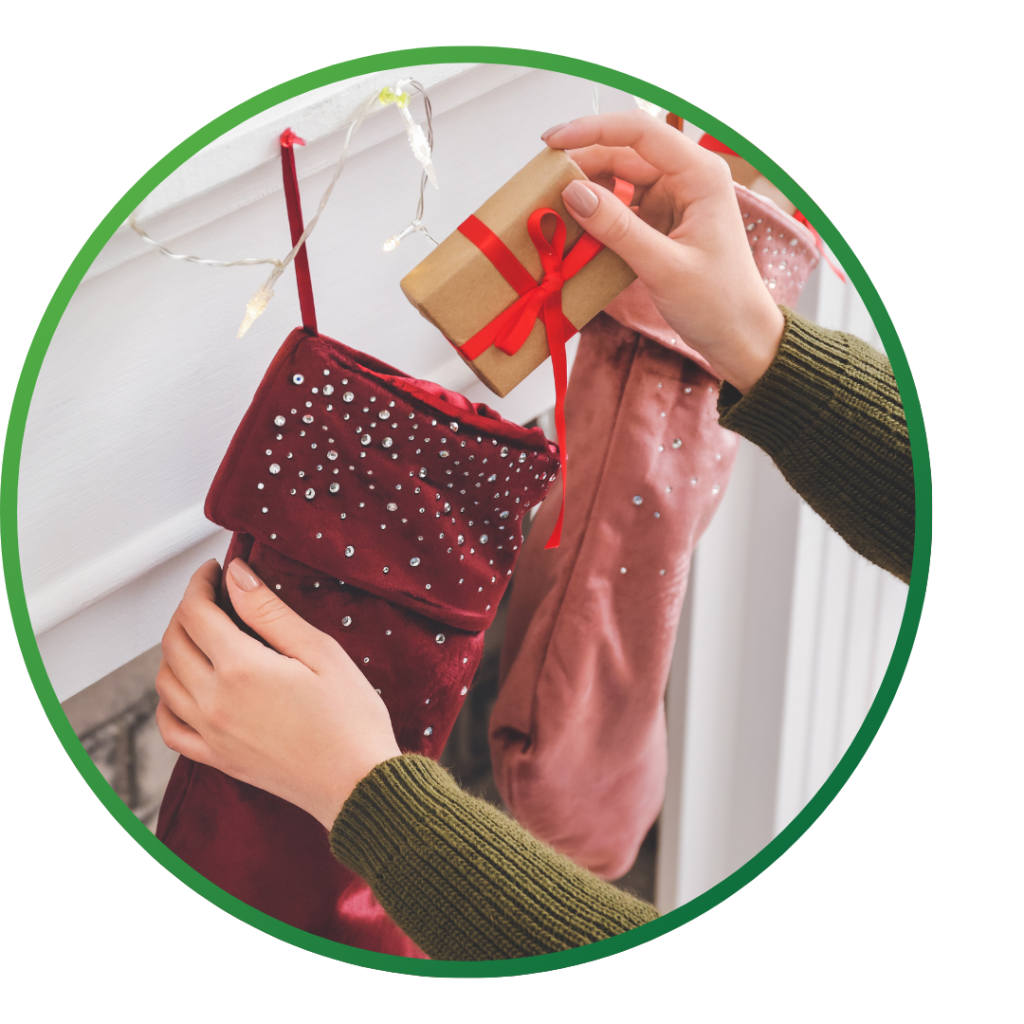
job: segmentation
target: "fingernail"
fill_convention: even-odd
[[[599,202],[597,195],[583,182],[579,180],[574,180],[562,191],[562,198],[571,211],[583,217],[590,217],[596,212]]]
[[[545,131],[541,136],[542,141],[546,141],[550,137],[559,132],[568,125],[568,121],[554,126]]]
[[[242,591],[250,592],[258,588],[261,584],[260,580],[255,576],[247,565],[243,560],[236,558],[230,564],[228,570],[235,583]]]

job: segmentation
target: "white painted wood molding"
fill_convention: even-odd
[[[742,441],[734,475],[718,513],[698,547],[668,684],[669,770],[666,799],[660,820],[656,902],[663,912],[681,905],[727,877],[766,845],[798,813],[834,769],[864,719],[891,657],[906,601],[906,586],[853,552],[792,490],[763,453]],[[881,348],[877,333],[855,289],[819,265],[800,299],[798,310],[826,327],[848,331]]]
[[[300,321],[292,270],[285,272],[268,309],[241,342],[234,337],[246,303],[268,272],[266,267],[215,269],[171,261],[155,252],[124,225],[107,244],[69,305],[47,352],[29,413],[19,484],[19,541],[30,616],[52,682],[62,700],[157,643],[193,569],[226,550],[227,535],[201,516],[206,491],[251,396],[278,346]],[[516,67],[446,65],[385,72],[320,90],[257,116],[207,148],[162,183],[142,206],[142,226],[174,249],[214,257],[284,255],[291,246],[280,180],[277,137],[289,125],[309,141],[296,157],[306,212],[313,210],[334,167],[351,114],[369,93],[413,76],[429,87],[435,113],[435,161],[441,188],[427,191],[426,223],[439,239],[455,229],[460,221],[540,150],[542,130],[592,109],[592,84],[568,76]],[[384,107],[356,133],[350,161],[308,246],[320,328],[325,334],[486,404],[519,423],[530,421],[555,403],[551,374],[544,367],[503,400],[488,392],[435,329],[418,315],[399,292],[398,280],[430,250],[426,239],[416,235],[388,254],[382,243],[408,223],[415,211],[420,169],[411,155],[399,115]],[[631,109],[633,98],[602,87],[603,109]]]

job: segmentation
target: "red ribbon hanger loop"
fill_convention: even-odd
[[[294,151],[294,145],[305,145],[305,141],[289,128],[280,135],[283,182],[289,221],[292,245],[296,245],[304,230]],[[314,334],[318,334],[315,308],[306,247],[304,243],[294,260],[301,315],[304,328]]]

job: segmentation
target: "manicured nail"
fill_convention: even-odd
[[[583,182],[579,180],[574,180],[562,191],[562,199],[572,212],[577,213],[583,217],[590,217],[596,212],[599,204],[598,196]]]
[[[541,135],[542,141],[545,141],[550,137],[556,134],[567,126],[568,122],[561,123],[550,128]]]
[[[261,585],[260,581],[252,572],[245,562],[239,558],[235,558],[229,565],[228,570],[235,583],[242,591],[249,592],[253,591]]]

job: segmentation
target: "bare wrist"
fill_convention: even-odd
[[[367,776],[380,764],[395,757],[401,756],[402,752],[395,744],[385,751],[383,749],[379,754],[368,761],[364,771],[350,772],[348,778],[341,782],[332,778],[333,784],[326,788],[317,801],[317,808],[311,812],[329,832],[345,803],[362,780]]]
[[[785,328],[785,318],[778,306],[770,302],[762,308],[757,310],[742,327],[740,336],[728,346],[726,357],[718,361],[715,369],[722,378],[730,383],[742,394],[746,394],[769,368],[777,355]]]

